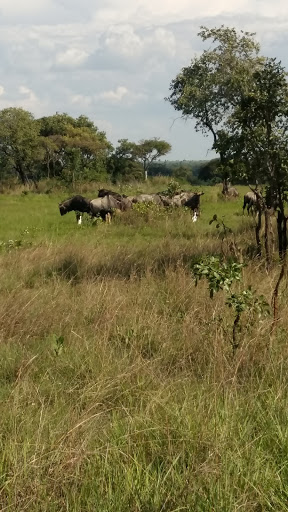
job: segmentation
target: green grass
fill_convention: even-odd
[[[83,226],[77,231],[75,227],[75,216],[73,212],[61,217],[59,213],[58,204],[65,195],[27,193],[27,195],[0,195],[0,202],[1,227],[0,240],[19,239],[24,235],[26,239],[53,241],[67,239],[73,234],[73,238],[87,238],[87,231],[95,234],[95,228],[88,225]],[[246,191],[246,187],[239,187],[241,198],[231,201],[226,201],[221,198],[221,189],[217,187],[201,187],[205,194],[201,199],[201,225],[189,223],[189,232],[202,233],[205,225],[205,233],[215,231],[214,227],[209,228],[209,221],[215,213],[226,222],[233,229],[239,229],[239,225],[247,226],[247,219],[242,217],[242,192]],[[122,235],[129,239],[135,236],[135,225],[130,228],[119,221],[115,227],[109,226],[110,236],[119,238],[118,234],[120,228]],[[137,234],[141,229],[141,235],[159,238],[159,232],[164,227],[157,222],[151,222],[149,226],[137,225]],[[101,234],[107,228],[102,226],[97,231],[97,235]],[[29,237],[25,236],[25,229],[29,232]],[[187,213],[186,220],[191,219]],[[174,226],[167,225],[172,230]]]
[[[200,220],[192,224],[190,213],[180,210],[168,215],[151,214],[145,217],[132,212],[116,217],[112,224],[77,226],[73,212],[61,218],[57,204],[64,196],[39,194],[0,196],[1,233],[0,241],[21,240],[23,246],[0,249],[0,510],[39,512],[128,512],[234,512],[287,511],[288,507],[287,463],[288,447],[287,408],[288,402],[287,287],[283,286],[280,303],[281,319],[274,339],[270,340],[271,318],[257,319],[249,312],[243,317],[240,348],[233,359],[230,342],[233,318],[221,292],[210,301],[206,283],[201,281],[196,289],[190,270],[192,262],[203,255],[224,252],[229,256],[229,242],[222,244],[217,229],[208,222],[216,212],[233,229],[239,249],[247,264],[244,270],[244,285],[251,285],[269,301],[278,272],[277,266],[267,275],[261,262],[248,260],[246,247],[254,244],[253,221],[242,215],[242,200],[224,201],[218,197],[219,187],[207,188],[201,202]]]

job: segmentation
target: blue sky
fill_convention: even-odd
[[[108,139],[115,145],[121,137],[135,142],[143,138],[160,137],[170,142],[173,147],[168,159],[211,159],[211,139],[195,132],[192,121],[184,122],[164,98],[169,94],[169,84],[183,66],[189,65],[191,59],[201,51],[202,45],[197,35],[200,25],[211,27],[224,25],[255,32],[262,49],[262,54],[281,59],[284,66],[288,68],[288,7],[286,1],[254,0],[220,0],[216,2],[198,0],[99,0],[5,0],[0,0],[0,109],[12,106],[20,106],[30,111],[36,117],[62,112],[75,116],[85,113],[101,129],[106,131]]]

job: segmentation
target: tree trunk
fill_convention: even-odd
[[[265,227],[265,248],[266,266],[267,270],[271,267],[272,257],[272,249],[271,244],[272,246],[271,236],[272,232],[271,215],[267,207],[266,206],[264,211]]]
[[[230,179],[227,178],[223,179],[223,183],[222,194],[226,197],[228,196],[229,180]]]
[[[257,223],[255,229],[255,233],[257,249],[257,256],[260,257],[261,257],[262,251],[260,235],[260,232],[262,224],[262,212],[260,208],[258,211],[258,216]]]
[[[148,173],[147,169],[144,169],[144,176],[146,182],[148,179]]]
[[[29,185],[29,180],[21,164],[22,163],[20,163],[16,165],[16,170],[23,185],[25,186]]]
[[[284,213],[284,209],[282,204],[279,210],[278,211],[277,222],[278,240],[278,244],[279,258],[283,260],[285,256],[287,249],[287,218]]]
[[[280,273],[273,292],[272,299],[273,319],[271,331],[271,335],[273,335],[276,326],[279,320],[279,311],[278,298],[280,285],[286,273],[287,263],[287,256],[285,252],[282,262]]]

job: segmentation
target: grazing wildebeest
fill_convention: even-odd
[[[172,197],[172,206],[176,206],[181,207],[179,206],[184,206],[187,201],[195,195],[195,193],[193,192],[182,192],[178,194],[177,194]]]
[[[158,195],[160,199],[163,206],[167,207],[172,205],[173,199],[173,198],[167,195],[163,195],[160,193],[156,194]]]
[[[162,206],[163,202],[162,204],[161,198],[157,195],[159,194],[139,194],[141,195],[127,197],[135,204],[138,203],[153,203]]]
[[[129,208],[130,204],[125,198],[121,201],[110,195],[92,200],[90,200],[80,195],[77,195],[68,199],[59,204],[59,209],[61,216],[71,211],[77,212],[76,217],[78,224],[81,224],[82,218],[81,213],[88,213],[92,217],[100,216],[105,222],[107,215],[108,223],[110,220],[114,210],[117,209],[123,211]]]
[[[125,211],[131,207],[131,202],[126,198],[118,199],[112,195],[106,195],[103,197],[99,197],[90,201],[90,207],[91,215],[94,216],[100,215],[101,219],[105,221],[107,215],[108,222],[110,222],[112,216],[115,210]]]
[[[247,205],[247,211],[248,215],[249,215],[251,207],[254,212],[257,208],[257,197],[255,193],[251,191],[249,191],[244,195],[243,212],[244,215],[244,212]]]
[[[59,210],[62,217],[64,215],[71,211],[75,211],[76,213],[76,219],[78,224],[82,224],[82,218],[81,213],[90,213],[90,200],[80,195],[76,195],[60,203],[59,204]]]
[[[186,192],[182,192],[171,197],[165,196],[160,195],[160,199],[161,199],[164,206],[171,206],[178,207],[185,206],[189,208],[193,211],[193,221],[196,221],[200,213],[200,197],[205,193]]]
[[[183,206],[190,208],[193,213],[193,222],[195,222],[199,216],[200,214],[200,197],[205,193],[203,192],[199,193],[195,193],[189,198],[184,202]]]
[[[120,193],[107,189],[100,189],[98,192],[98,197],[104,197],[108,195],[114,196],[116,198],[120,200],[123,198],[127,198],[127,195],[123,194],[118,194]]]
[[[157,194],[161,201],[163,206],[169,207],[170,206],[174,206],[178,207],[183,206],[183,204],[195,193],[181,191],[183,192],[179,193],[178,193],[173,196],[169,196],[169,195],[159,193]]]
[[[234,187],[229,187],[226,194],[226,197],[231,197],[229,198],[235,197],[233,198],[238,197],[239,197],[239,194],[236,188]]]
[[[100,189],[98,192],[98,197],[101,198],[108,196],[112,196],[119,201],[120,201],[121,205],[121,211],[125,211],[131,208],[132,206],[132,202],[130,198],[127,195],[118,193],[107,189]]]

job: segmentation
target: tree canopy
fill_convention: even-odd
[[[1,174],[2,176],[10,172],[16,172],[23,184],[27,184],[34,175],[36,166],[41,160],[43,156],[39,142],[39,133],[40,127],[38,122],[36,122],[32,114],[21,108],[8,108],[0,111],[0,144]]]
[[[130,175],[133,179],[140,179],[144,176],[147,180],[149,170],[152,164],[158,160],[162,156],[166,155],[171,149],[171,145],[167,142],[154,137],[153,139],[149,139],[141,140],[137,143],[128,141],[128,139],[121,139],[118,141],[119,145],[111,156],[110,161],[110,171],[113,177],[114,181],[122,175],[126,178]]]
[[[137,160],[141,162],[143,166],[145,179],[147,180],[149,168],[150,168],[152,163],[159,159],[160,157],[165,155],[172,150],[171,145],[167,142],[158,138],[154,138],[152,139],[145,139],[139,141],[139,143],[134,145],[135,156]]]
[[[120,139],[118,147],[114,148],[107,138],[105,132],[99,130],[89,118],[83,115],[75,118],[65,113],[58,113],[37,119],[30,113],[20,108],[11,108],[0,111],[0,150],[1,178],[7,177],[16,173],[24,185],[32,181],[36,184],[40,178],[55,178],[60,179],[69,184],[81,181],[105,179],[111,177],[112,181],[125,180],[142,180],[147,174],[152,164],[171,150],[171,145],[166,141],[155,138],[143,140],[138,143],[131,142],[126,139]]]
[[[170,85],[171,95],[166,99],[178,111],[182,112],[182,117],[195,119],[196,125],[196,130],[213,136],[213,148],[219,154],[224,180],[228,181],[229,175],[226,165],[231,159],[224,138],[226,124],[230,116],[243,97],[250,89],[253,72],[261,65],[263,58],[259,56],[259,45],[254,39],[254,34],[242,31],[238,34],[235,29],[222,26],[218,28],[209,29],[202,26],[199,35],[203,42],[210,40],[212,45],[198,57],[193,58],[189,66],[183,68]]]
[[[284,209],[287,202],[288,178],[288,139],[287,135],[288,117],[288,97],[287,74],[281,63],[273,59],[260,56],[260,48],[252,33],[244,32],[237,33],[235,29],[222,26],[214,29],[203,27],[198,34],[204,42],[210,40],[211,46],[200,55],[192,59],[190,66],[184,67],[170,85],[171,94],[167,99],[176,110],[181,112],[184,118],[193,118],[196,123],[196,129],[213,135],[213,148],[219,156],[219,164],[216,172],[221,175],[223,180],[223,193],[228,193],[228,180],[235,177],[266,184],[265,198],[258,191],[259,200],[265,213],[265,223],[269,220],[268,209],[272,207],[278,209],[278,238],[280,255],[286,254],[287,245],[287,219]],[[259,214],[259,230],[261,223],[261,219]],[[266,234],[270,231],[266,225]]]

